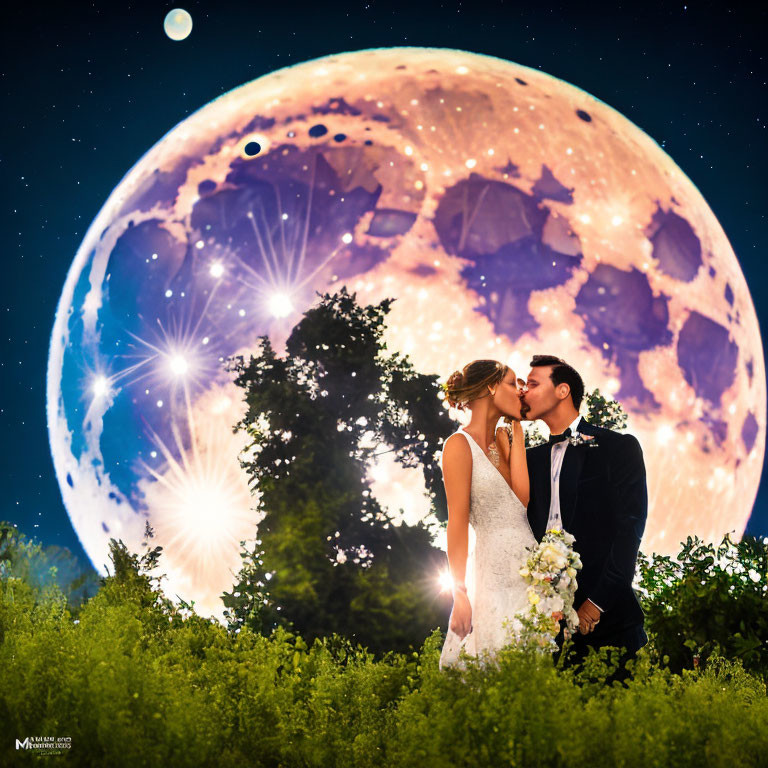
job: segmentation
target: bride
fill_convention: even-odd
[[[529,483],[522,426],[521,400],[515,373],[502,363],[492,360],[476,360],[450,376],[445,387],[447,401],[453,407],[472,412],[469,422],[447,438],[443,448],[441,465],[448,504],[447,553],[453,588],[453,602],[448,631],[440,659],[440,668],[457,665],[461,648],[473,656],[495,651],[513,640],[503,622],[527,607],[527,586],[518,572],[528,554],[526,548],[537,544],[527,519],[526,510],[529,498]],[[502,416],[512,422],[511,428],[496,428]]]

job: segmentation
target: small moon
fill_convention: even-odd
[[[164,20],[164,30],[168,37],[174,41],[178,41],[186,39],[192,31],[192,19],[190,14],[186,10],[179,8],[171,10],[166,16]]]

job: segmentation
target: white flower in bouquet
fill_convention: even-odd
[[[564,608],[564,598],[560,595],[554,595],[549,599],[549,603],[548,607],[551,611],[556,612],[562,612]]]

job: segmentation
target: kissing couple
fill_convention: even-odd
[[[547,531],[561,529],[575,537],[573,548],[583,562],[573,603],[578,615],[578,626],[566,664],[579,664],[591,647],[615,646],[624,649],[614,679],[626,679],[626,664],[647,641],[643,612],[632,587],[638,552],[647,517],[647,485],[642,451],[637,438],[588,423],[579,413],[585,386],[579,373],[562,359],[548,355],[535,355],[526,380],[518,379],[514,371],[496,360],[476,360],[450,376],[444,388],[449,405],[470,412],[470,419],[444,442],[441,465],[448,506],[447,554],[453,588],[453,605],[439,666],[457,666],[461,648],[474,657],[493,653],[511,642],[505,622],[529,607],[527,585],[519,571]],[[549,442],[526,449],[521,420],[542,420],[550,430]],[[565,624],[561,619],[555,659],[562,652]],[[502,418],[510,427],[497,426]]]

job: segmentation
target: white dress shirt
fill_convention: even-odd
[[[550,462],[551,470],[551,496],[549,514],[547,524],[547,530],[554,528],[562,529],[562,522],[560,506],[559,489],[559,483],[561,470],[565,452],[569,444],[567,439],[551,445],[551,458]],[[576,429],[582,416],[578,415],[574,421],[568,427],[571,431],[572,435],[576,434]]]
[[[546,530],[548,531],[554,528],[563,529],[560,505],[559,487],[560,475],[565,453],[570,442],[566,439],[559,442],[552,444],[550,464],[551,468],[551,494],[550,507]],[[579,414],[568,427],[571,431],[572,436],[576,434],[578,425],[581,419]],[[590,600],[602,613],[603,609]]]

